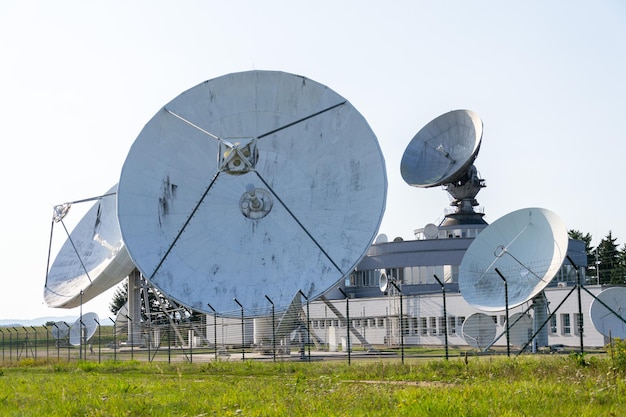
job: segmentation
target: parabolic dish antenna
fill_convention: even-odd
[[[566,228],[560,217],[548,210],[540,208],[526,208],[507,214],[485,228],[472,242],[465,253],[459,268],[459,288],[463,297],[468,303],[483,311],[500,311],[506,308],[506,298],[504,281],[496,271],[496,268],[507,281],[508,291],[508,305],[510,309],[531,299],[546,287],[558,271],[566,255],[568,244],[568,237]]]
[[[428,239],[436,239],[438,236],[439,229],[438,228],[435,224],[432,223],[428,223],[423,229],[424,237]]]
[[[509,330],[509,343],[516,346],[524,346],[530,339],[532,335],[533,323],[532,317],[526,313],[515,313],[509,317],[509,321],[510,325]]]
[[[381,292],[383,292],[387,291],[389,284],[389,280],[385,271],[384,270],[380,273],[379,280],[379,288]]]
[[[624,321],[626,318],[626,288],[622,287],[612,287],[604,290],[592,301],[590,308],[590,314],[592,322],[597,331],[607,337],[613,337],[626,339],[626,324]],[[607,307],[608,306],[613,312],[610,311]],[[619,317],[612,313],[617,313]]]
[[[327,87],[304,77],[281,72],[251,71],[227,75],[207,81],[184,92],[167,104],[148,122],[131,147],[121,173],[118,194],[118,218],[123,238],[134,263],[148,280],[174,300],[195,310],[210,313],[207,302],[221,315],[239,311],[235,298],[248,311],[270,311],[266,295],[278,307],[287,307],[299,290],[309,297],[320,295],[352,271],[374,240],[384,211],[387,185],[384,161],[377,139],[366,121],[348,101]]]
[[[72,231],[60,250],[48,272],[44,289],[44,300],[48,306],[56,308],[73,308],[92,299],[117,284],[130,274],[134,267],[122,240],[116,214],[116,199],[115,195],[117,186],[113,186],[105,195],[98,198],[94,205],[88,211]],[[70,205],[63,205],[60,210],[66,213]],[[81,298],[81,289],[83,293]]]
[[[388,241],[388,236],[385,234],[379,234],[376,239],[375,242],[375,244],[380,244],[389,242]]]
[[[468,170],[472,165],[478,153],[482,138],[483,124],[476,112],[469,110],[455,110],[437,117],[421,129],[413,138],[405,150],[401,162],[401,174],[404,180],[411,186],[423,188],[432,187],[452,183],[466,175]]]
[[[82,315],[82,326],[81,323],[81,318],[78,318],[70,328],[70,344],[73,346],[81,346],[81,339],[84,341],[83,343],[87,342],[92,338],[96,331],[98,327],[98,314],[91,312]],[[81,329],[83,329],[83,334],[82,339],[81,336]]]
[[[483,313],[475,313],[467,317],[462,326],[462,334],[465,341],[471,346],[475,348],[482,349],[490,345],[495,340],[496,334],[496,324],[491,316],[489,316]]]
[[[52,331],[51,332],[54,339],[64,339],[68,337],[69,331],[70,328],[68,324],[62,321],[56,321],[52,327]]]

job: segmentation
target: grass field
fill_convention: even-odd
[[[285,362],[233,361],[215,361],[200,363],[179,363],[132,361],[58,361],[54,358],[28,358],[5,364],[0,369],[0,415],[5,416],[592,416],[626,416],[626,371],[613,355],[593,356],[573,354],[521,356],[514,358],[496,356],[443,359],[407,359],[403,365],[398,359],[354,360],[351,364],[341,361]]]

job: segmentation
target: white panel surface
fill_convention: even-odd
[[[375,135],[365,120],[350,103],[327,87],[303,77],[280,72],[252,71],[226,75],[203,83],[186,91],[164,106],[146,125],[132,146],[123,167],[118,190],[118,217],[123,238],[132,259],[143,275],[168,296],[191,308],[210,313],[207,302],[221,314],[239,310],[235,297],[251,315],[270,308],[266,295],[279,307],[287,307],[299,290],[309,297],[320,295],[354,268],[376,236],[384,210],[387,186],[384,160]],[[245,149],[246,143],[257,149],[250,158],[251,166],[239,172],[223,168],[223,160]],[[241,205],[248,205],[246,190],[250,183],[264,201],[265,209],[245,215]]]

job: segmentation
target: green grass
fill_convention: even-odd
[[[442,359],[410,359],[403,364],[396,360],[358,360],[349,365],[344,362],[221,362],[168,364],[163,362],[111,361],[100,363],[26,359],[0,368],[0,415],[5,416],[390,416],[622,416],[626,414],[626,373],[614,368],[614,362],[608,357],[583,357],[572,355],[537,355],[514,358],[498,357],[470,357],[468,363],[458,357],[446,361]]]

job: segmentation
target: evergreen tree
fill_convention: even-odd
[[[623,265],[620,265],[620,251],[618,250],[617,239],[612,236],[612,232],[609,231],[608,235],[600,241],[597,250],[598,253],[600,284],[624,284],[624,270]]]
[[[113,295],[113,297],[109,305],[109,309],[113,315],[116,315],[121,308],[125,305],[128,299],[128,280],[126,279],[123,284],[117,287]]]

